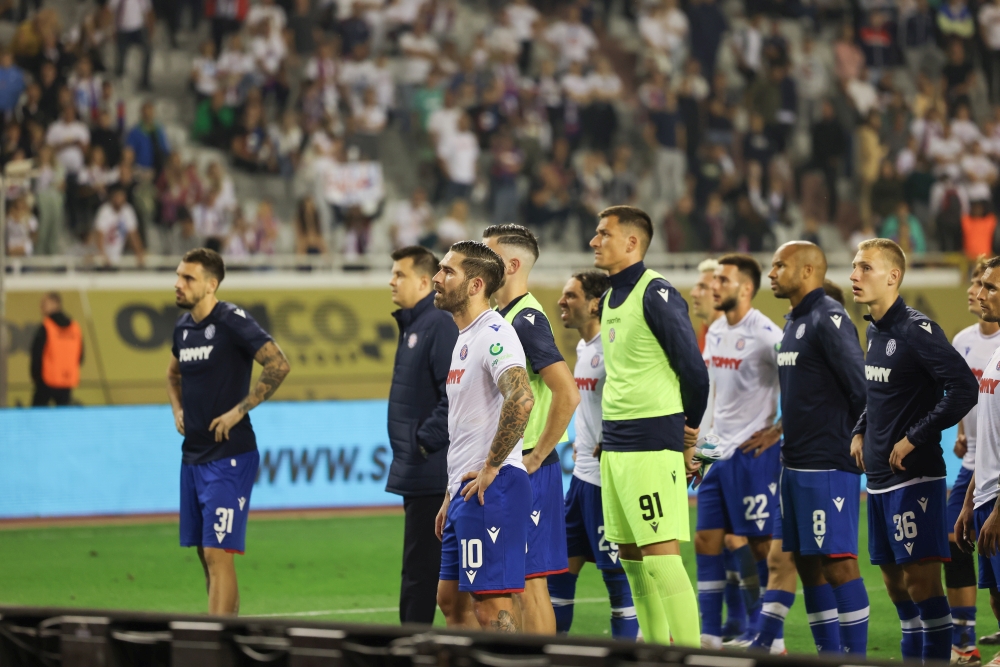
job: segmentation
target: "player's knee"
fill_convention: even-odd
[[[842,558],[834,559],[824,558],[823,565],[823,574],[827,581],[835,588],[855,579],[860,578],[860,571],[858,567],[857,560],[852,558]]]
[[[944,564],[946,586],[950,589],[976,587],[976,579],[975,568],[972,554],[964,552],[952,541],[949,545],[951,550],[951,561]]]
[[[221,549],[207,548],[204,551],[204,563],[210,575],[215,576],[225,573],[234,569],[234,555]]]
[[[759,561],[767,559],[769,555],[771,543],[771,536],[756,538],[749,538],[749,546],[755,560]]]
[[[695,550],[697,554],[704,555],[717,555],[721,553],[723,540],[713,531],[700,531],[695,533]]]
[[[941,578],[939,563],[927,563],[925,564],[913,564],[913,566],[904,566],[904,584],[909,597],[916,602],[933,597],[938,597],[944,594]]]
[[[447,620],[451,620],[456,616],[457,598],[456,592],[447,587],[439,586],[437,592],[437,603],[443,614]]]

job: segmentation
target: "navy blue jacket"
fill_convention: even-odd
[[[385,491],[405,496],[443,495],[447,487],[448,409],[446,381],[459,331],[451,315],[433,306],[433,292],[411,309],[401,309],[393,313],[400,331],[389,398],[388,432],[393,455]]]
[[[778,359],[783,432],[782,459],[786,467],[802,470],[838,470],[861,474],[850,454],[851,432],[865,408],[866,390],[864,375],[864,357],[856,329],[843,307],[819,288],[808,294],[785,318],[784,335],[778,351]]]
[[[885,490],[919,477],[944,478],[947,472],[940,443],[942,431],[956,424],[978,403],[978,382],[960,353],[953,347],[940,327],[918,311],[907,306],[900,296],[878,322],[872,322],[867,329],[868,346],[865,369],[867,388],[867,405],[853,432],[864,434],[864,457],[869,489]],[[896,444],[905,437],[916,447],[902,462],[905,471],[892,471],[888,458]]]
[[[683,450],[683,428],[685,423],[695,429],[699,426],[707,405],[709,386],[708,372],[698,347],[697,340],[691,325],[686,302],[677,290],[664,279],[658,278],[650,282],[643,296],[643,310],[645,321],[660,344],[672,368],[678,377],[684,414],[620,421],[602,421],[603,436],[602,449],[609,451],[636,451]],[[609,308],[619,307],[624,302],[646,270],[642,261],[610,277],[611,289]]]

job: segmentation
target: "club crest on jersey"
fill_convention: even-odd
[[[797,329],[795,335],[796,339],[800,339],[804,336],[806,328],[806,324],[802,322]]]
[[[886,356],[892,356],[896,350],[897,346],[894,339],[890,339],[886,346]]]
[[[408,336],[407,343],[408,348],[413,349],[418,341],[418,336],[416,333],[412,333]]]
[[[1000,362],[999,360],[996,366],[996,368],[999,372],[1000,370]]]
[[[462,346],[462,348],[460,352],[460,360],[464,360],[463,361],[467,358],[468,354],[468,348],[467,344]]]
[[[609,341],[614,343],[615,339],[615,329],[611,328],[609,332]]]
[[[596,368],[598,367],[600,363],[600,359],[599,355],[594,355],[592,359],[590,364],[592,368]]]
[[[745,339],[741,338],[736,342],[735,346],[736,350],[743,350],[745,347],[746,343]]]
[[[206,327],[204,335],[206,340],[210,340],[214,337],[216,329],[214,324],[210,324]]]
[[[500,343],[495,343],[490,346],[489,351],[492,356],[496,356],[503,352],[503,347]]]

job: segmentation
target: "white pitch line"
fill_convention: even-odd
[[[398,612],[398,607],[385,607],[381,608],[340,609],[330,610],[320,610],[296,612],[244,615],[243,618],[293,617],[309,617],[339,614],[362,614],[381,613]],[[575,604],[584,604],[604,602],[608,602],[608,598],[583,598],[575,600]]]

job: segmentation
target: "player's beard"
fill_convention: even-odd
[[[470,300],[468,294],[468,287],[469,281],[467,280],[451,293],[441,292],[437,292],[434,299],[434,305],[439,309],[454,314],[462,312],[468,309]]]
[[[733,310],[737,307],[737,300],[734,296],[721,300],[719,304],[714,306],[715,310],[718,311],[727,312]]]
[[[200,301],[200,298],[194,298],[190,301],[183,300],[183,297],[180,297],[175,300],[176,306],[182,309],[190,311],[194,309]]]
[[[776,298],[785,299],[789,298],[789,295],[794,292],[798,289],[798,285],[787,286],[783,286],[779,283],[778,283],[775,290],[773,290],[773,293]]]

